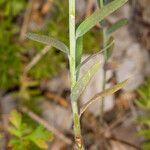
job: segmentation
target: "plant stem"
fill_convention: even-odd
[[[102,8],[104,4],[103,1],[104,0],[99,0],[100,9],[101,8]]]
[[[99,24],[102,26],[102,30],[103,44],[102,43],[103,47],[104,49],[107,45],[107,37],[105,29],[105,25],[103,24],[105,24],[105,20],[104,20]],[[100,113],[101,111],[100,116],[100,121],[103,125],[103,120],[104,106],[104,97],[101,102],[102,102],[100,108]],[[102,90],[105,90],[106,86],[106,77],[107,73],[105,69],[104,68],[103,77]],[[107,50],[105,50],[104,53],[104,64],[106,64],[107,60]],[[104,5],[104,0],[99,0],[99,6],[101,9]]]
[[[72,90],[76,83],[76,78],[77,80],[76,73],[76,45],[75,28],[75,0],[69,0],[69,31],[70,47],[70,53],[69,60],[70,68],[71,84],[71,90]],[[74,126],[75,142],[78,150],[83,150],[82,138],[81,133],[80,121],[78,109],[78,105],[77,101],[73,101],[72,96],[71,98],[71,102],[73,114]]]

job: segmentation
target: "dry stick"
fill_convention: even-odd
[[[25,37],[27,30],[30,18],[31,12],[32,12],[33,4],[34,0],[30,0],[28,3],[28,5],[25,13],[23,22],[20,34],[20,41],[22,41],[26,38]]]
[[[22,107],[21,110],[24,114],[25,113],[34,120],[45,127],[46,129],[50,131],[57,137],[66,143],[66,144],[71,145],[72,143],[72,141],[68,138],[61,132],[57,129],[52,126],[46,121],[41,118],[37,115],[25,107]]]
[[[134,148],[138,150],[141,150],[141,148],[131,143],[121,139],[119,139],[113,136],[112,136],[107,139],[111,140],[116,141],[125,145],[127,145]]]
[[[30,71],[28,70],[32,70],[30,69],[37,64],[42,57],[43,56],[48,52],[51,46],[46,46],[43,50],[34,57],[30,63],[26,66],[24,70],[24,74],[26,74]]]
[[[60,105],[66,108],[68,108],[70,106],[68,100],[62,97],[50,92],[46,92],[48,93],[45,93],[46,98],[51,99],[56,102]]]
[[[115,121],[109,126],[108,126],[106,130],[102,130],[100,133],[100,135],[103,134],[105,135],[105,132],[112,131],[117,125],[121,123],[128,118],[130,114],[128,114],[122,117],[121,116],[120,114],[119,118]],[[107,138],[106,136],[107,139],[117,141],[121,143],[129,146],[134,148],[138,150],[139,150],[141,149],[137,146],[129,142],[125,141],[121,139],[116,138],[116,137],[112,135]]]

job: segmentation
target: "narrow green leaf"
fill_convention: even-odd
[[[99,68],[100,67],[100,63],[98,62],[92,66],[78,81],[74,87],[72,91],[72,92],[71,96],[73,101],[76,101],[82,93],[93,76]]]
[[[80,37],[86,33],[99,22],[103,20],[106,17],[115,11],[127,2],[129,0],[115,0],[106,5],[102,8],[97,10],[90,16],[82,22],[79,26],[76,31],[76,38]]]
[[[77,67],[81,62],[82,55],[83,49],[83,37],[81,37],[77,39],[77,43],[76,46],[77,44],[76,51],[76,69]],[[77,79],[78,79],[79,74],[80,70],[79,68],[76,73]]]
[[[9,127],[7,130],[9,133],[10,134],[19,138],[20,138],[22,134],[21,135],[21,131],[13,127]]]
[[[77,39],[77,41],[76,46],[77,44],[76,51],[76,66],[78,66],[80,64],[83,50],[83,37],[81,37]]]
[[[12,110],[11,115],[10,113],[9,121],[13,124],[11,125],[15,125],[13,126],[18,129],[19,128],[20,128],[22,120],[22,118],[21,114],[16,111],[17,110]]]
[[[81,110],[80,111],[80,116],[84,113],[87,108],[94,102],[98,100],[101,100],[99,99],[110,95],[111,95],[122,88],[124,86],[127,84],[128,80],[126,80],[118,84],[111,88],[109,88],[101,92],[96,94],[95,96],[82,106]]]
[[[112,40],[109,42],[108,43],[106,46],[107,47],[105,47],[98,52],[92,55],[91,55],[82,62],[77,66],[76,71],[79,71],[80,68],[91,60],[95,59],[98,55],[102,54],[105,50],[112,49],[110,48],[114,46],[114,40]]]
[[[45,35],[41,35],[33,33],[28,33],[27,36],[29,39],[42,43],[48,45],[50,45],[63,52],[67,54],[69,54],[69,48],[62,42],[52,37],[49,37]]]
[[[127,19],[122,19],[120,20],[115,23],[110,27],[107,29],[106,34],[109,35],[116,31],[120,28],[126,25],[127,25],[128,21]]]

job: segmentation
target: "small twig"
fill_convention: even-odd
[[[112,136],[107,139],[111,140],[116,141],[121,143],[125,145],[127,145],[136,149],[137,150],[141,150],[141,148],[131,143],[121,139],[119,139],[113,136]]]
[[[46,92],[45,95],[48,99],[51,99],[62,106],[66,108],[70,107],[69,106],[69,104],[67,100],[62,97],[50,92]]]
[[[57,129],[52,126],[46,121],[41,118],[31,111],[26,108],[27,107],[22,107],[21,110],[24,114],[25,113],[34,120],[42,125],[48,130],[52,132],[53,132],[54,135],[63,141],[67,144],[69,145],[72,144],[72,141],[68,138],[61,132]]]
[[[34,0],[30,0],[28,3],[28,5],[25,13],[23,22],[22,27],[20,33],[20,41],[22,41],[26,38],[25,37],[27,30],[30,18],[31,12],[32,12],[33,4]]]
[[[32,59],[30,63],[26,66],[24,70],[24,74],[27,74],[31,69],[32,68],[37,64],[42,57],[43,56],[48,52],[51,46],[45,46],[45,48]]]
[[[112,123],[108,128],[108,130],[112,130],[113,129],[117,126],[119,126],[117,125],[121,123],[124,122],[124,120],[126,120],[129,116],[131,114],[123,115],[122,117],[122,113],[121,115],[119,115],[117,119],[113,122]]]

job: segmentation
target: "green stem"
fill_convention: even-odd
[[[101,9],[104,5],[104,4],[103,0],[99,0],[99,3]]]
[[[107,78],[106,80],[107,74],[107,70],[106,72],[105,67],[103,73],[103,77],[102,90],[104,91],[106,87],[106,82]],[[104,107],[104,98],[102,98],[101,109],[100,107],[101,111],[101,122],[103,125],[103,121]],[[104,28],[103,31],[103,48],[106,47],[107,43],[107,41],[106,32]],[[106,64],[107,60],[107,50],[105,50],[104,53],[104,66]]]
[[[104,20],[99,24],[102,26],[102,30],[103,44],[102,43],[103,47],[104,49],[107,45],[107,37],[104,24],[105,24],[105,20]],[[103,120],[104,106],[104,99],[103,97],[102,102],[100,108],[100,113],[101,111],[100,116],[100,120],[103,125]],[[105,90],[106,86],[106,77],[107,73],[105,69],[104,68],[103,77],[102,90]],[[107,60],[107,50],[105,50],[104,53],[104,64],[106,64]],[[101,9],[104,5],[104,0],[99,0],[99,6]]]
[[[76,45],[75,28],[75,0],[69,0],[69,31],[70,47],[70,54],[69,59],[70,69],[71,85],[71,90],[72,90],[76,83],[76,78],[77,80],[76,73]],[[78,105],[77,101],[73,101],[71,96],[71,102],[73,114],[74,126],[75,142],[78,150],[83,150],[82,138],[81,133],[80,121],[78,109]]]

